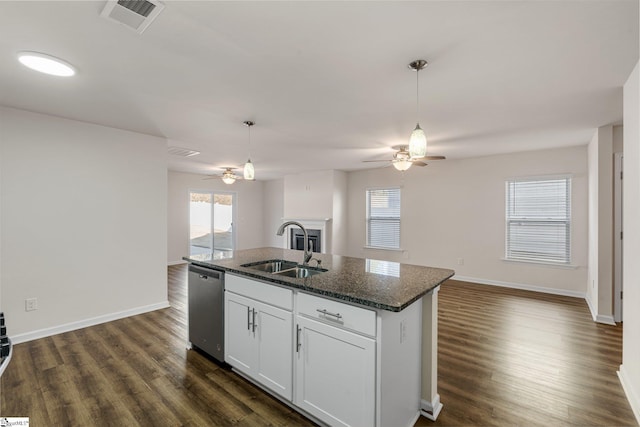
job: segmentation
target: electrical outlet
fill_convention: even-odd
[[[461,265],[460,266],[464,265],[464,258],[458,258],[457,261],[457,265]]]
[[[33,311],[38,309],[37,298],[30,298],[25,300],[25,311]]]

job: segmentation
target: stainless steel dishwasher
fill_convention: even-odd
[[[188,275],[188,318],[189,340],[191,344],[219,361],[224,363],[224,272],[190,264]]]

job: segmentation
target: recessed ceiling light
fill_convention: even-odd
[[[18,60],[27,67],[40,72],[52,75],[66,77],[75,75],[76,72],[74,67],[65,61],[55,57],[46,54],[35,52],[29,52],[26,51],[18,53]]]

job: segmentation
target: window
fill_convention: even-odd
[[[389,188],[387,189],[372,189],[366,191],[367,215],[366,221],[367,225],[366,246],[385,249],[400,249],[400,188]]]
[[[566,176],[549,178],[522,178],[506,181],[506,259],[559,264],[570,264],[570,244],[571,214],[570,210],[571,190],[571,178]]]
[[[234,195],[230,193],[217,193],[205,191],[190,192],[190,255],[203,254],[211,254],[214,260],[231,257],[234,247],[233,212],[234,208]]]

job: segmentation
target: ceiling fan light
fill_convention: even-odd
[[[409,160],[393,160],[393,165],[397,170],[401,171],[405,171],[409,169],[412,165],[412,162]]]
[[[222,180],[225,184],[229,184],[229,185],[234,183],[236,179],[235,178],[234,176],[228,175],[223,175]]]
[[[422,128],[417,124],[410,137],[409,148],[409,154],[412,159],[422,158],[426,156],[427,144],[426,134]]]
[[[245,181],[246,180],[255,180],[255,170],[253,164],[250,159],[248,159],[244,166],[244,170],[243,172]]]

